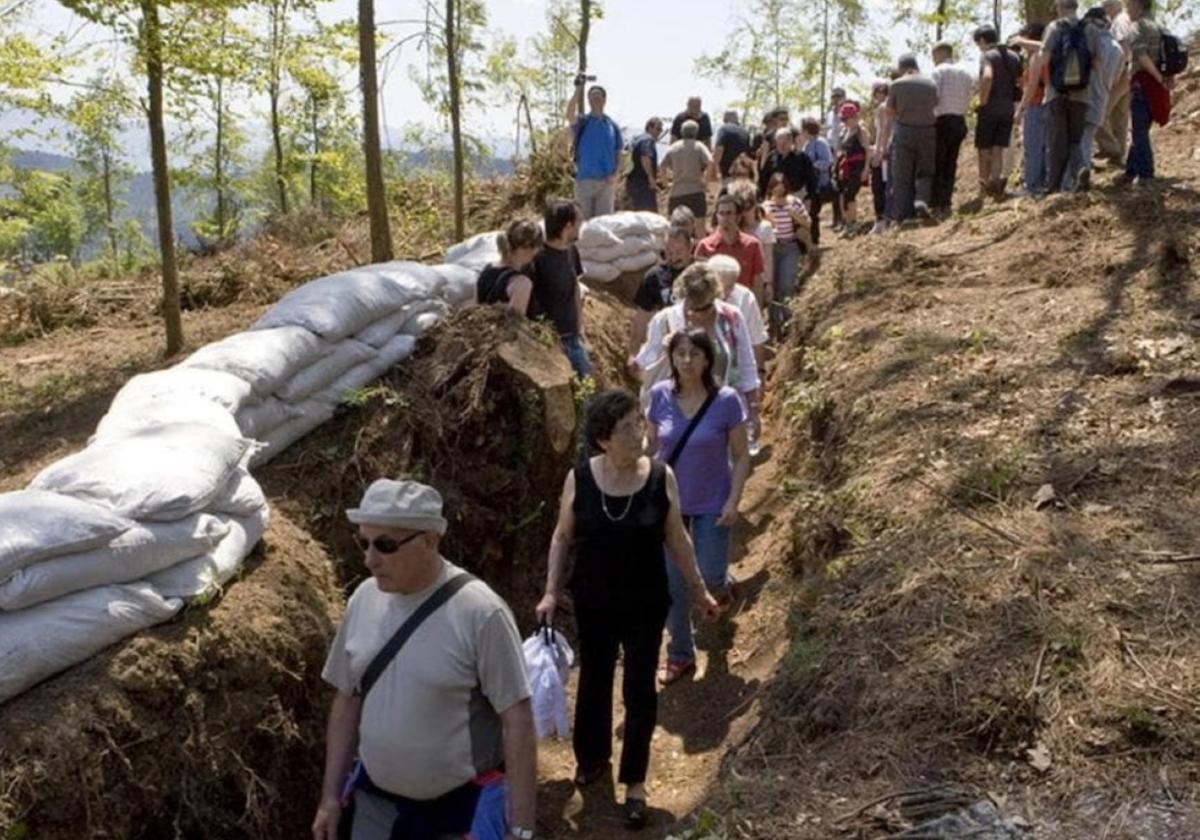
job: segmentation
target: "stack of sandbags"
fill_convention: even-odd
[[[450,247],[446,253],[446,263],[460,266],[472,271],[477,275],[488,263],[499,263],[501,259],[497,238],[503,231],[491,231],[478,234]]]
[[[664,246],[669,226],[668,220],[657,214],[645,211],[631,211],[611,214],[588,220],[581,228],[577,246],[582,260],[585,278],[604,283],[612,282],[625,273],[645,271],[656,263]]]

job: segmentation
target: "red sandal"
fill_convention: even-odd
[[[694,660],[668,660],[659,672],[659,681],[661,685],[667,686],[677,681],[690,672],[694,672],[696,666]]]

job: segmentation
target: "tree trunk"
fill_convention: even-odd
[[[163,312],[166,334],[166,356],[173,356],[184,346],[180,304],[180,294],[175,251],[169,172],[165,137],[163,103],[163,80],[164,74],[158,0],[140,0],[146,65],[149,106],[148,117],[163,286]]]
[[[393,260],[393,255],[383,174],[380,138],[374,15],[373,0],[359,0],[358,7],[359,13],[360,85],[363,102],[363,143],[366,173],[367,204],[370,227],[372,262],[387,262]]]
[[[464,182],[464,154],[461,124],[461,113],[459,67],[459,22],[456,18],[461,3],[454,0],[446,0],[445,19],[445,27],[449,105],[453,151],[454,207],[454,218],[455,238],[459,241],[465,238]]]
[[[115,220],[115,204],[112,186],[112,156],[106,148],[102,153],[102,171],[105,212],[105,224],[110,246],[114,272],[119,272],[119,245]]]
[[[947,0],[938,0],[936,16],[936,33],[935,38],[939,43],[943,38],[946,20],[947,10]]]
[[[312,155],[310,165],[310,205],[317,209],[321,209],[320,197],[318,187],[318,170],[319,164],[318,157],[320,153],[319,110],[319,104],[316,96],[310,96],[311,111]]]
[[[286,29],[287,0],[277,1],[271,7],[271,36],[268,90],[270,118],[274,157],[274,167],[277,195],[280,212],[286,215],[289,211],[283,147],[282,131],[279,107],[282,85],[282,56],[285,45]]]
[[[224,160],[225,126],[224,93],[223,78],[219,75],[216,80],[215,100],[216,104],[215,151],[214,168],[214,180],[216,191],[215,219],[217,232],[217,247],[220,248],[225,241],[227,228],[227,209]]]
[[[578,75],[582,76],[586,74],[588,66],[588,58],[587,51],[590,32],[591,10],[591,0],[580,0],[580,10],[581,14],[578,44]],[[578,106],[578,113],[581,115],[587,113],[586,102],[585,86],[577,86]]]
[[[993,0],[993,24],[995,29],[998,34],[1003,40],[1002,25],[1002,15],[1001,0]]]
[[[827,88],[830,42],[830,5],[833,0],[823,0],[822,42],[818,116],[823,115],[827,106]]]

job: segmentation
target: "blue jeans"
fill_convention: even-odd
[[[1146,97],[1140,86],[1135,84],[1131,89],[1130,105],[1131,121],[1131,143],[1125,169],[1127,177],[1152,178],[1154,174],[1154,157],[1150,137],[1151,115]]]
[[[1043,105],[1031,105],[1024,113],[1023,122],[1024,184],[1027,191],[1031,193],[1040,193],[1046,190],[1047,171],[1046,156],[1046,114]]]
[[[561,347],[576,375],[581,378],[591,375],[591,364],[587,351],[578,335],[560,337]]]
[[[729,585],[728,569],[730,540],[730,529],[716,524],[719,517],[716,513],[685,517],[694,546],[698,566],[705,584],[714,595],[726,593]],[[674,560],[665,555],[670,595],[672,603],[667,618],[667,627],[669,631],[668,661],[692,661],[695,657],[695,652],[690,601],[685,581]]]

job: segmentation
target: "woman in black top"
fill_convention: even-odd
[[[541,250],[544,243],[544,238],[541,228],[533,221],[521,219],[512,221],[505,230],[497,235],[496,242],[501,255],[501,263],[487,265],[477,278],[477,302],[481,304],[506,304],[520,315],[526,315],[532,292],[532,282],[527,273],[529,265]]]
[[[599,455],[586,459],[566,477],[550,551],[546,593],[536,608],[539,621],[552,621],[561,599],[569,546],[575,544],[576,560],[570,586],[577,621],[580,671],[573,740],[577,769],[574,783],[581,786],[597,780],[609,769],[612,750],[612,686],[619,647],[624,652],[625,731],[618,781],[626,786],[625,815],[630,828],[644,825],[646,805],[645,779],[657,713],[656,674],[665,621],[670,601],[662,548],[666,545],[706,616],[714,619],[721,610],[703,584],[680,512],[678,490],[672,470],[644,455],[644,422],[636,396],[624,390],[611,390],[596,397],[589,406],[584,426],[588,443]]]

